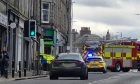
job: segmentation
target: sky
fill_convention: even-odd
[[[78,33],[80,31],[81,27],[90,27],[92,34],[96,34],[101,36],[105,36],[107,31],[109,30],[111,34],[119,37],[121,36],[121,32],[122,32],[122,36],[125,37],[137,38],[140,39],[140,0],[73,0],[73,14],[72,27],[73,29],[77,29]]]

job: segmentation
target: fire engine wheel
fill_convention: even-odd
[[[138,71],[140,71],[140,68],[138,68]]]
[[[122,70],[123,72],[127,72],[130,71],[130,68],[123,68]]]
[[[116,72],[120,72],[121,70],[121,65],[118,61],[115,66],[115,70]]]

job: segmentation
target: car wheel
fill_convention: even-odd
[[[80,79],[83,80],[87,80],[87,77],[85,76],[81,76]]]
[[[80,77],[81,80],[88,80],[88,73]]]
[[[104,74],[107,73],[107,70],[104,69],[103,72]]]
[[[88,79],[88,74],[87,72],[86,79],[87,81]]]
[[[58,76],[56,76],[52,74],[50,74],[50,80],[58,80]]]
[[[138,71],[140,71],[140,68],[138,68]]]

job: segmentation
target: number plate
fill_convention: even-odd
[[[63,63],[62,66],[65,67],[74,67],[75,65],[75,63]]]

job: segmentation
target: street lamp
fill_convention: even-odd
[[[9,25],[7,26],[9,27],[13,30],[15,27],[16,29],[16,23],[12,22],[14,23],[12,23]],[[7,51],[8,45],[8,41],[9,37],[8,33],[9,31],[7,27],[7,40],[6,49]]]
[[[17,28],[16,27],[16,23],[12,22],[14,23],[12,23],[9,25],[7,26],[10,27],[10,40],[11,38],[10,43],[10,54],[9,53],[10,57],[11,63],[10,61],[11,66],[10,69],[11,67],[12,73],[12,79],[14,76],[14,71],[15,73],[14,67],[15,69],[15,63],[13,57],[13,29]],[[8,32],[9,30],[7,28],[7,44],[6,48],[8,48],[8,46],[9,42],[8,44],[9,38],[9,34],[8,36],[9,33]]]
[[[72,42],[72,33],[73,21],[73,3],[74,3],[76,2],[71,2],[71,23],[70,36],[70,52],[72,52],[72,47],[73,49]]]

